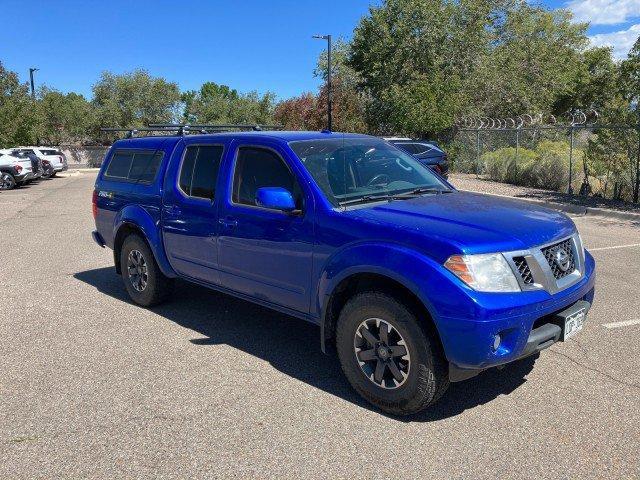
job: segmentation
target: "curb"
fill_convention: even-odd
[[[640,222],[640,213],[617,211],[602,208],[590,207],[586,207],[587,212],[586,213],[587,215],[598,216],[609,218],[613,218],[623,220],[627,220],[636,221]]]
[[[577,215],[583,215],[596,216],[604,218],[610,218],[622,220],[640,221],[640,213],[618,211],[604,208],[588,207],[571,204],[564,204],[550,201],[520,197],[516,197],[505,195],[467,190],[462,190],[465,191],[504,198],[524,201],[538,204],[556,210]]]

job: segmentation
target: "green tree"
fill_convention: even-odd
[[[369,16],[363,18],[355,30],[348,63],[360,77],[360,85],[371,97],[371,118],[378,119],[380,129],[414,135],[423,135],[451,128],[457,118],[468,115],[513,116],[524,113],[551,112],[558,97],[570,95],[581,63],[581,52],[587,44],[586,25],[571,23],[571,13],[565,10],[552,10],[530,5],[525,0],[384,0],[380,6],[371,8]]]
[[[598,111],[603,111],[614,93],[618,90],[619,70],[611,55],[612,51],[611,47],[600,47],[586,50],[582,53],[581,60],[575,72],[575,76],[570,83],[570,89],[563,94],[559,95],[554,106],[555,113],[579,109],[585,111],[591,109]]]
[[[582,60],[580,52],[587,46],[586,24],[573,24],[570,12],[560,9],[548,11],[544,8],[519,1],[506,9],[504,21],[491,24],[493,34],[487,49],[487,55],[479,61],[478,69],[467,78],[471,80],[464,85],[472,104],[478,106],[483,115],[494,117],[509,117],[525,113],[562,113],[554,107],[559,97],[566,97],[572,93]]]
[[[273,113],[275,101],[275,96],[271,91],[261,95],[254,91],[247,93],[241,93],[225,85],[220,85],[213,82],[205,82],[198,91],[188,91],[181,96],[185,106],[183,117],[187,123],[214,124],[265,124],[273,122]]]
[[[637,203],[640,199],[640,38],[639,36],[627,57],[620,65],[620,74],[622,95],[629,103],[629,110],[635,112],[635,117],[628,122],[636,125],[637,141],[635,148],[635,152],[630,147],[629,152],[631,169],[630,167],[633,194],[632,195],[633,201]]]
[[[82,143],[90,141],[89,132],[95,123],[94,108],[83,96],[75,93],[64,94],[44,87],[39,91],[37,136],[43,143],[55,145],[66,143]]]
[[[19,81],[17,74],[4,68],[0,61],[0,148],[4,148],[33,143],[35,139],[34,131],[37,120],[33,100],[30,96],[28,85]]]
[[[119,75],[108,72],[103,72],[99,80],[93,87],[93,98],[92,102],[96,110],[96,126],[125,128],[132,127],[140,127],[152,123],[170,122],[178,119],[181,102],[181,97],[177,84],[158,77],[152,77],[144,69]]]

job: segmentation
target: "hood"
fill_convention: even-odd
[[[466,253],[484,253],[525,249],[547,243],[573,234],[576,230],[572,220],[562,213],[527,202],[494,196],[456,191],[451,193],[424,196],[406,200],[396,200],[382,204],[368,205],[345,212],[346,214],[377,225],[381,225],[405,234],[401,238],[417,238],[423,249],[430,250],[438,249],[459,251]]]

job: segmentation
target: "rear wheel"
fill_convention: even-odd
[[[16,182],[14,178],[11,174],[5,172],[1,172],[3,173],[0,173],[0,190],[10,190],[16,187]]]
[[[124,242],[120,254],[120,263],[123,281],[130,297],[137,304],[148,307],[162,303],[170,294],[173,287],[173,280],[167,277],[161,272],[147,243],[138,234],[128,235]]]
[[[347,302],[339,317],[336,335],[336,344],[341,365],[345,375],[355,390],[368,401],[382,410],[395,415],[406,415],[416,413],[437,401],[448,388],[448,369],[437,340],[427,329],[422,327],[410,309],[390,296],[379,292],[365,292],[357,295]]]

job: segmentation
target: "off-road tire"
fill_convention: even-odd
[[[150,307],[161,303],[169,297],[173,289],[174,283],[173,279],[166,277],[160,270],[151,250],[145,240],[137,234],[131,234],[124,239],[120,254],[120,260],[121,274],[127,291],[131,299],[136,303],[145,307]],[[146,287],[141,291],[136,290],[133,285],[129,275],[128,263],[129,255],[134,250],[141,253],[146,265]]]
[[[365,292],[356,295],[347,302],[339,315],[336,334],[336,345],[340,362],[344,373],[353,388],[366,400],[383,411],[393,415],[408,415],[417,413],[436,402],[444,393],[449,386],[448,367],[438,340],[426,325],[421,323],[411,309],[388,294],[379,292]],[[357,330],[363,321],[373,318],[379,318],[390,324],[403,338],[410,355],[410,367],[404,382],[396,388],[386,389],[369,379],[360,366],[354,348],[354,340]]]

